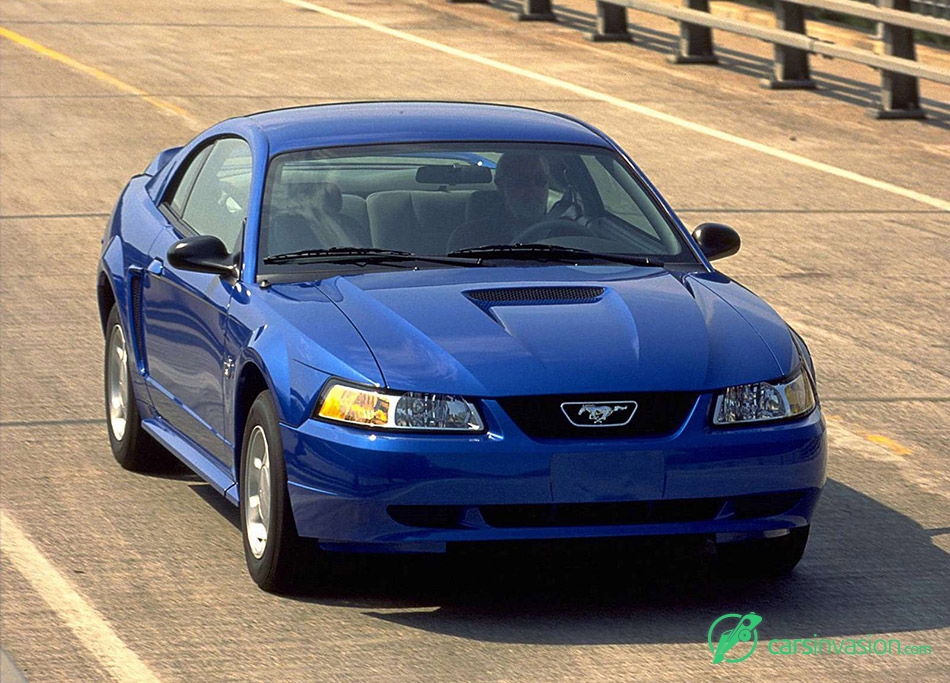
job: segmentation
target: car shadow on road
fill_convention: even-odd
[[[204,500],[207,504],[221,514],[222,517],[232,524],[235,529],[239,532],[241,531],[240,516],[238,507],[229,502],[222,494],[217,491],[209,484],[200,479],[197,475],[193,475],[194,483],[189,484],[190,489]]]
[[[723,614],[755,612],[764,618],[758,636],[769,638],[861,635],[943,628],[950,625],[950,557],[931,540],[948,529],[926,529],[904,515],[837,481],[828,481],[805,558],[789,578],[752,580],[730,574],[717,562],[713,548],[700,540],[645,540],[624,544],[481,548],[457,557],[340,556],[317,576],[302,576],[303,583],[331,585],[291,595],[289,599],[358,609],[378,619],[421,630],[487,642],[553,644],[681,643],[703,641],[712,621]]]

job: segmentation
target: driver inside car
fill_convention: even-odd
[[[508,153],[499,157],[495,172],[494,182],[501,200],[500,205],[488,215],[462,224],[452,234],[449,240],[447,252],[486,245],[510,243],[520,232],[544,219],[547,212],[550,173],[544,160],[538,154]]]

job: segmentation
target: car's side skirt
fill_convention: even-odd
[[[186,426],[191,428],[191,433],[187,433],[189,441],[195,443],[201,451],[211,454],[225,467],[230,467],[233,463],[233,449],[220,433],[214,429],[193,410],[181,402],[151,376],[146,376],[146,382],[151,400],[157,412],[166,418],[162,421],[177,433],[183,432]]]
[[[142,421],[143,428],[162,445],[209,484],[217,491],[222,494],[234,505],[238,505],[237,487],[231,473],[224,470],[218,462],[206,451],[189,439],[185,438],[160,417],[154,417]]]

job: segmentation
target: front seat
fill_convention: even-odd
[[[269,221],[263,252],[264,257],[268,256],[295,252],[310,249],[324,248],[323,244],[319,243],[318,238],[311,226],[311,221],[303,215],[296,213],[281,212],[272,216]]]
[[[444,254],[448,237],[465,218],[466,204],[471,191],[392,190],[373,193],[366,199],[374,245],[382,248],[402,250],[420,254]]]
[[[494,190],[477,190],[472,193],[467,202],[465,223],[451,233],[447,246],[447,254],[459,249],[477,247],[507,241],[498,235],[497,225],[503,210],[503,200],[500,193]]]
[[[269,230],[268,247],[279,244],[288,248],[281,251],[293,251],[303,249],[318,249],[342,246],[370,246],[369,230],[355,219],[342,213],[343,197],[338,185],[331,182],[292,182],[282,188],[284,195],[280,200],[274,202],[274,207],[278,211],[272,220]],[[307,229],[302,229],[301,220]],[[288,234],[276,234],[283,231]]]

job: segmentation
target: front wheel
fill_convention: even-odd
[[[261,589],[271,592],[280,592],[292,589],[298,581],[303,569],[314,569],[318,558],[310,558],[313,544],[298,536],[288,495],[286,471],[276,409],[269,391],[264,391],[256,398],[249,412],[242,441],[240,489],[240,512],[246,562],[251,576]]]
[[[809,535],[809,526],[790,529],[788,534],[778,537],[716,544],[717,553],[726,566],[730,574],[746,576],[757,576],[776,577],[788,574],[796,567],[803,555]]]

